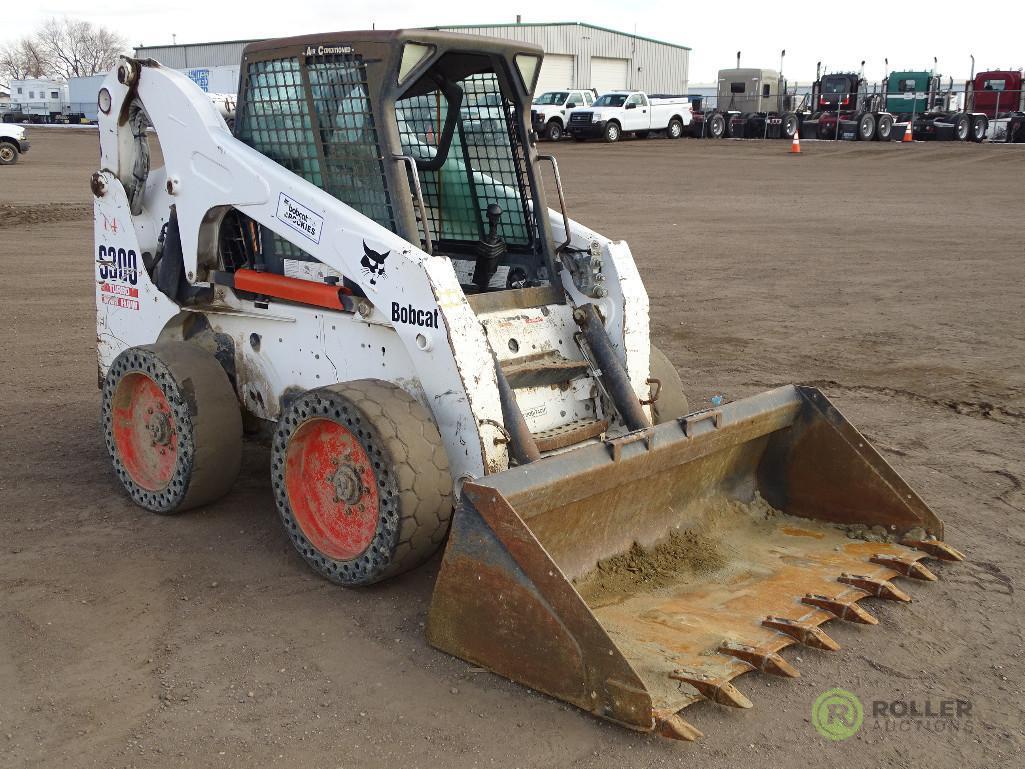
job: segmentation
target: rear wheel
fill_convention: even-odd
[[[970,122],[968,116],[962,113],[955,116],[952,122],[955,139],[962,142],[968,139],[970,131]]]
[[[413,568],[431,556],[446,536],[452,512],[452,483],[447,456],[435,422],[426,408],[399,387],[379,380],[361,380],[308,391],[294,402],[280,420],[272,448],[271,475],[277,506],[285,529],[297,550],[314,570],[332,582],[348,586],[370,584]]]
[[[604,140],[608,143],[614,143],[620,140],[622,133],[621,128],[618,123],[610,122],[606,124],[604,132]]]
[[[874,138],[876,130],[876,123],[875,116],[871,113],[863,113],[857,117],[857,138],[861,141],[870,141]]]
[[[563,128],[561,123],[557,120],[553,119],[546,124],[545,135],[548,140],[555,142],[559,141],[563,135]]]
[[[973,142],[980,143],[985,139],[988,127],[988,119],[984,116],[977,116],[972,124],[972,130],[971,137]]]
[[[894,118],[888,114],[879,115],[879,118],[876,127],[875,139],[879,141],[890,141],[892,137],[894,125]]]
[[[781,138],[788,140],[792,140],[799,130],[799,119],[795,113],[787,113],[782,117],[781,130]]]
[[[742,121],[741,116],[732,115],[726,122],[726,135],[730,138],[743,138],[745,134],[744,126],[746,121]]]
[[[666,130],[667,137],[671,139],[679,139],[683,134],[683,124],[681,120],[674,118],[670,122]]]
[[[238,400],[224,370],[212,355],[196,346],[184,343],[167,343],[127,349],[112,364],[102,385],[102,425],[107,448],[117,475],[134,502],[155,513],[173,514],[214,501],[229,491],[238,474],[241,462],[242,424]]]
[[[690,414],[688,401],[685,394],[681,378],[677,370],[661,349],[652,344],[650,348],[650,360],[649,364],[650,378],[659,380],[661,384],[658,398],[652,405],[654,425]]]
[[[709,137],[719,139],[724,137],[726,133],[726,121],[724,116],[720,113],[715,113],[707,120],[707,134]]]
[[[18,149],[13,143],[7,142],[0,142],[0,165],[7,165],[16,163],[18,159],[19,155]]]

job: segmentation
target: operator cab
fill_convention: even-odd
[[[236,135],[241,140],[428,253],[449,257],[466,294],[553,287],[555,250],[547,220],[548,209],[532,157],[526,114],[543,53],[536,47],[442,32],[402,30],[360,32],[271,41],[249,45],[244,52]],[[289,268],[288,262],[312,259],[266,229],[260,237],[264,269]],[[545,292],[544,303],[562,300],[554,290]]]

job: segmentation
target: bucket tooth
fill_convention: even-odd
[[[939,540],[903,540],[901,544],[921,551],[941,560],[952,561],[961,561],[965,560],[965,555],[956,549],[946,543]]]
[[[864,624],[874,625],[878,624],[878,619],[872,615],[854,601],[837,598],[830,598],[824,595],[808,594],[801,599],[802,603],[828,611],[839,619]]]
[[[839,582],[856,587],[866,592],[873,597],[904,602],[912,602],[911,596],[887,580],[867,576],[844,573],[838,578]]]
[[[719,653],[737,658],[747,663],[759,671],[768,674],[783,677],[797,678],[801,673],[777,653],[749,645],[725,641],[719,647]]]
[[[904,576],[927,581],[937,581],[936,575],[918,561],[916,556],[903,556],[887,554],[876,554],[871,557],[870,561],[894,570]]]
[[[682,670],[670,672],[669,677],[686,683],[698,690],[698,692],[708,699],[719,704],[740,708],[753,708],[753,703],[733,685],[727,681],[699,673]]]
[[[678,715],[674,713],[670,715],[662,717],[656,717],[655,730],[660,736],[683,741],[694,741],[703,736],[702,732]]]
[[[835,651],[840,649],[840,645],[817,626],[807,622],[780,617],[770,616],[762,621],[762,625],[788,635],[803,645],[824,650]]]

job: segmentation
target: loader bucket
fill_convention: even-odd
[[[911,600],[891,579],[898,577],[936,578],[919,561],[927,556],[959,561],[962,556],[942,542],[942,522],[820,392],[813,388],[788,386],[606,442],[590,445],[465,483],[437,582],[427,627],[429,641],[440,649],[628,727],[691,740],[700,734],[679,716],[679,710],[703,698],[738,708],[752,705],[730,680],[751,669],[786,677],[799,674],[778,652],[793,643],[829,650],[839,648],[818,626],[832,618],[874,624],[876,619],[857,603],[866,596]]]

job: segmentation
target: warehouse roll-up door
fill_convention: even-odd
[[[585,85],[597,89],[599,94],[607,91],[627,89],[628,80],[628,60],[616,58],[592,57],[591,62],[591,83]]]
[[[559,90],[575,87],[575,61],[573,55],[553,54],[546,54],[543,59],[540,73],[534,94],[540,94],[546,91]]]

